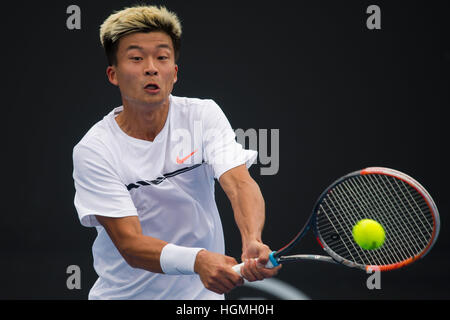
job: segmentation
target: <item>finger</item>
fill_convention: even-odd
[[[216,290],[215,292],[220,294],[224,294],[229,292],[230,291],[234,288],[234,285],[228,279],[224,279],[220,282],[218,282],[213,285],[213,289],[214,287]]]
[[[270,278],[278,274],[279,270],[281,269],[282,265],[280,264],[279,266],[272,268],[261,268],[259,269],[261,274],[265,277],[263,278]]]
[[[235,272],[236,271],[233,271],[226,274],[227,278],[233,283],[234,287],[237,286],[243,285],[244,281],[243,277]],[[232,267],[238,264],[238,263],[235,259],[231,257],[227,257],[227,264]],[[242,270],[239,271],[242,272]]]
[[[244,266],[244,274],[245,278],[249,281],[255,281],[264,279],[264,277],[261,273],[257,265],[257,263],[255,259],[249,259]]]
[[[264,266],[262,266],[255,260],[254,266],[251,267],[253,267],[252,271],[255,276],[256,276],[257,280],[263,280],[265,278],[264,275],[263,270],[265,270]]]
[[[205,286],[208,290],[212,291],[218,294],[222,294],[227,293],[232,290],[235,286],[233,282],[227,278],[227,275],[221,274],[223,275],[213,277],[209,279],[209,280]]]
[[[243,267],[242,266],[240,271],[241,275],[237,273],[232,269],[226,274],[227,278],[232,282],[234,286],[238,286],[243,284],[244,281],[242,275],[242,271]]]
[[[265,266],[259,263],[259,259],[255,264],[255,268],[253,268],[252,264],[249,264],[249,267],[246,274],[250,274],[252,276],[250,281],[262,280],[266,278],[270,278],[276,275],[279,271],[281,267],[281,265],[278,266],[273,268],[265,268]]]
[[[253,274],[249,266],[251,263],[251,259],[246,259],[242,268],[241,269],[241,275],[248,281],[256,281],[256,277]]]
[[[228,280],[232,283],[233,287],[240,286],[244,284],[244,278],[241,276],[237,274],[234,271],[228,275]]]
[[[226,288],[219,283],[212,283],[204,287],[207,287],[205,288],[217,294],[224,294],[226,290]]]
[[[261,253],[258,257],[258,263],[262,266],[264,267],[269,261],[269,254],[272,252],[269,250],[265,251]]]
[[[234,271],[230,269],[226,271],[227,272],[223,274],[223,283],[226,287],[229,292],[237,286],[243,285],[244,281],[244,279]]]
[[[224,276],[221,280],[220,285],[222,289],[223,287],[223,293],[227,293],[232,290],[235,286],[233,282],[229,279],[225,277]]]

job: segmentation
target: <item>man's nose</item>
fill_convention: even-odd
[[[153,61],[153,59],[149,59],[144,70],[145,75],[157,75],[158,73],[158,71]]]

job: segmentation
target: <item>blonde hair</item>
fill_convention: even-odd
[[[180,46],[181,32],[182,34],[181,24],[176,14],[169,11],[164,7],[138,5],[133,7],[125,8],[110,15],[103,23],[100,28],[100,40],[107,56],[109,65],[115,65],[117,61],[116,55],[119,41],[121,37],[136,32],[141,32],[162,31],[168,34],[171,38],[173,43],[175,54],[175,60],[178,60]]]

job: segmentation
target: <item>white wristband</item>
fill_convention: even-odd
[[[204,248],[191,248],[187,247],[179,246],[169,243],[162,249],[160,257],[160,265],[164,273],[170,275],[190,275],[195,274],[194,269],[195,260],[198,252]]]

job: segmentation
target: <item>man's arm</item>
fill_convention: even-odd
[[[242,260],[246,263],[241,270],[242,275],[249,281],[261,280],[275,275],[278,271],[280,267],[268,269],[262,267],[268,262],[268,258],[271,251],[267,245],[263,244],[261,237],[265,219],[265,207],[264,200],[259,187],[256,182],[252,179],[245,165],[241,165],[225,172],[219,179],[220,184],[230,201],[234,212],[234,217],[241,234],[242,242]],[[254,258],[258,258],[258,264]]]
[[[116,247],[127,263],[134,268],[138,268],[157,273],[164,273],[160,263],[161,253],[163,249],[168,243],[162,240],[148,236],[143,235],[140,223],[138,217],[134,216],[119,218],[106,217],[96,215],[98,221],[105,229]],[[242,278],[232,271],[231,267],[237,263],[234,258],[205,250],[201,250],[197,255],[194,265],[194,272],[198,273],[202,282],[206,288],[219,294],[227,293],[236,286],[243,283]]]
[[[120,218],[114,218],[96,215],[98,221],[106,230],[109,236],[120,253],[125,260],[131,267],[144,269],[156,273],[163,273],[160,263],[161,252],[164,246],[169,243],[159,239],[143,235],[140,223],[137,216],[132,216]]]

